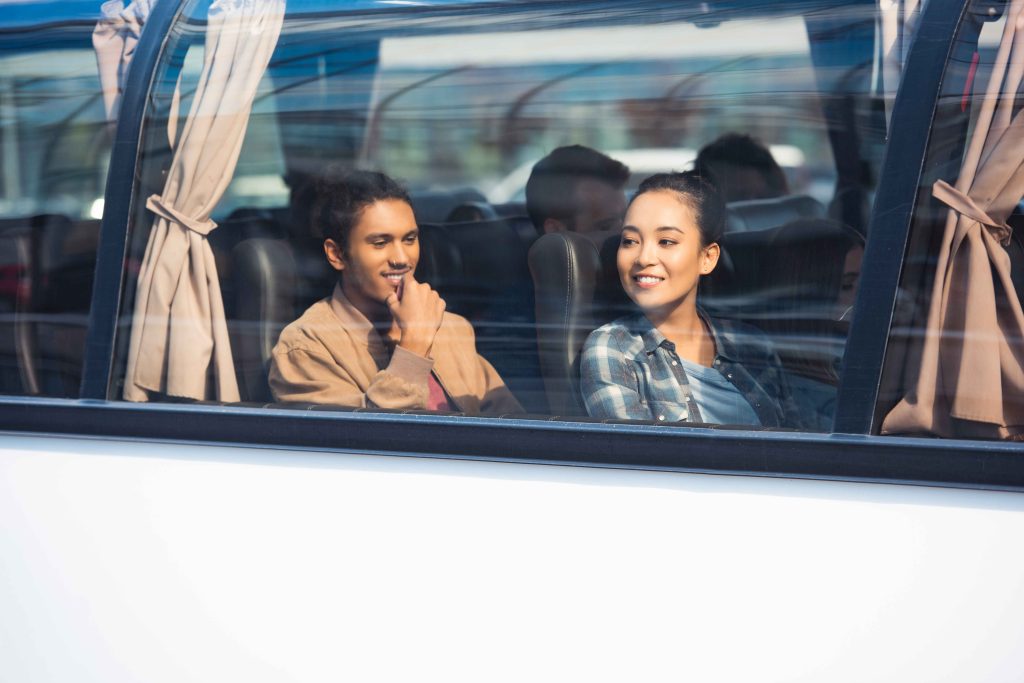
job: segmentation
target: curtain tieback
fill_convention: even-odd
[[[213,220],[209,219],[201,221],[193,219],[181,213],[172,207],[164,203],[162,197],[154,194],[147,199],[146,207],[155,214],[169,221],[179,224],[188,229],[205,237],[218,226]]]
[[[985,227],[999,242],[1005,246],[1009,245],[1012,229],[1004,222],[997,222],[970,197],[943,180],[937,180],[933,186],[933,196],[958,213],[976,221]]]

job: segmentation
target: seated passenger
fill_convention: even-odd
[[[698,153],[694,168],[696,172],[716,185],[725,202],[776,198],[788,194],[788,184],[784,173],[767,147],[749,135],[737,133],[726,133],[705,146]]]
[[[774,294],[765,329],[773,336],[788,373],[789,386],[806,427],[818,431],[831,431],[835,411],[841,359],[858,284],[864,250],[864,238],[854,230],[840,223],[826,219],[800,219],[787,224],[778,229],[773,240],[773,258],[765,264],[765,278],[772,286]]]
[[[476,352],[473,327],[462,317],[445,312],[445,303],[428,284],[416,282],[413,275],[419,256],[418,228],[406,190],[384,174],[358,171],[324,179],[317,187],[313,216],[320,222],[326,237],[322,245],[329,264],[340,274],[332,295],[313,305],[283,330],[273,352],[268,380],[275,400],[396,409],[456,410],[472,414],[522,412],[521,407],[490,364]]]
[[[534,165],[525,188],[527,211],[539,234],[562,231],[585,233],[620,229],[625,208],[624,188],[629,176],[629,169],[621,163],[593,149],[578,145],[557,148]]]
[[[778,357],[765,335],[742,323],[711,318],[697,306],[698,282],[716,267],[720,253],[719,240],[724,228],[725,206],[715,188],[692,172],[653,175],[643,182],[628,207],[616,260],[621,284],[640,312],[605,325],[590,334],[582,352],[581,387],[588,413],[593,417],[771,426],[797,426],[799,422]]]

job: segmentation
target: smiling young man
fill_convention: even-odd
[[[272,354],[269,381],[275,400],[396,409],[454,410],[472,414],[499,414],[523,412],[521,407],[491,365],[476,352],[473,327],[461,316],[445,312],[445,303],[428,284],[415,281],[414,274],[420,251],[418,228],[407,192],[393,180],[382,173],[356,171],[337,176],[331,174],[318,185],[313,215],[325,229],[324,251],[328,262],[340,278],[331,296],[316,303],[283,330]]]

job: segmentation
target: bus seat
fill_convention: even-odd
[[[577,416],[586,415],[579,389],[579,357],[586,338],[596,326],[595,295],[602,269],[599,243],[582,234],[570,232],[553,232],[540,237],[529,250],[529,266],[535,288],[536,334],[539,362],[549,409],[554,415]]]
[[[25,324],[24,319],[31,307],[31,228],[27,221],[10,219],[0,221],[0,326],[0,390],[5,394],[40,394],[37,370],[37,355],[34,336],[30,325]]]
[[[537,344],[543,378],[552,412],[563,415],[586,415],[579,389],[579,357],[587,337],[596,328],[617,318],[636,312],[636,308],[623,291],[618,276],[616,258],[620,234],[618,230],[587,233],[561,232],[549,233],[538,239],[530,250],[529,263],[536,294]]]
[[[298,271],[292,246],[285,239],[263,238],[250,238],[240,242],[233,250],[233,277],[235,291],[244,294],[235,297],[234,314],[231,328],[233,353],[242,401],[272,401],[267,378],[271,353],[283,328],[297,317],[295,294],[297,287]]]
[[[442,190],[426,190],[410,192],[412,206],[418,223],[441,223],[446,221],[448,217],[457,206],[467,203],[486,203],[486,198],[477,190],[470,188],[462,188],[450,191]]]
[[[465,202],[458,205],[449,213],[445,220],[446,223],[455,223],[479,221],[494,219],[498,218],[498,214],[490,204],[486,202],[473,201],[475,202]]]
[[[0,252],[3,256],[0,297],[0,384],[5,393],[56,396],[78,396],[98,242],[99,220],[72,221],[66,216],[55,214],[40,214],[28,217],[0,220]]]
[[[446,302],[448,310],[469,319],[476,331],[478,352],[488,359],[528,410],[544,411],[544,396],[536,352],[533,303],[533,286],[527,263],[528,249],[536,235],[526,216],[442,224],[420,223],[420,258],[416,273],[417,279],[431,285]]]
[[[800,218],[824,217],[827,209],[817,200],[807,195],[788,195],[783,197],[732,202],[727,205],[725,233],[733,233],[757,231],[772,228]]]

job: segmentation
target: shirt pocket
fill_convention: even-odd
[[[689,410],[685,404],[672,401],[653,400],[648,402],[648,407],[651,413],[651,419],[660,423],[683,422],[690,421]]]

